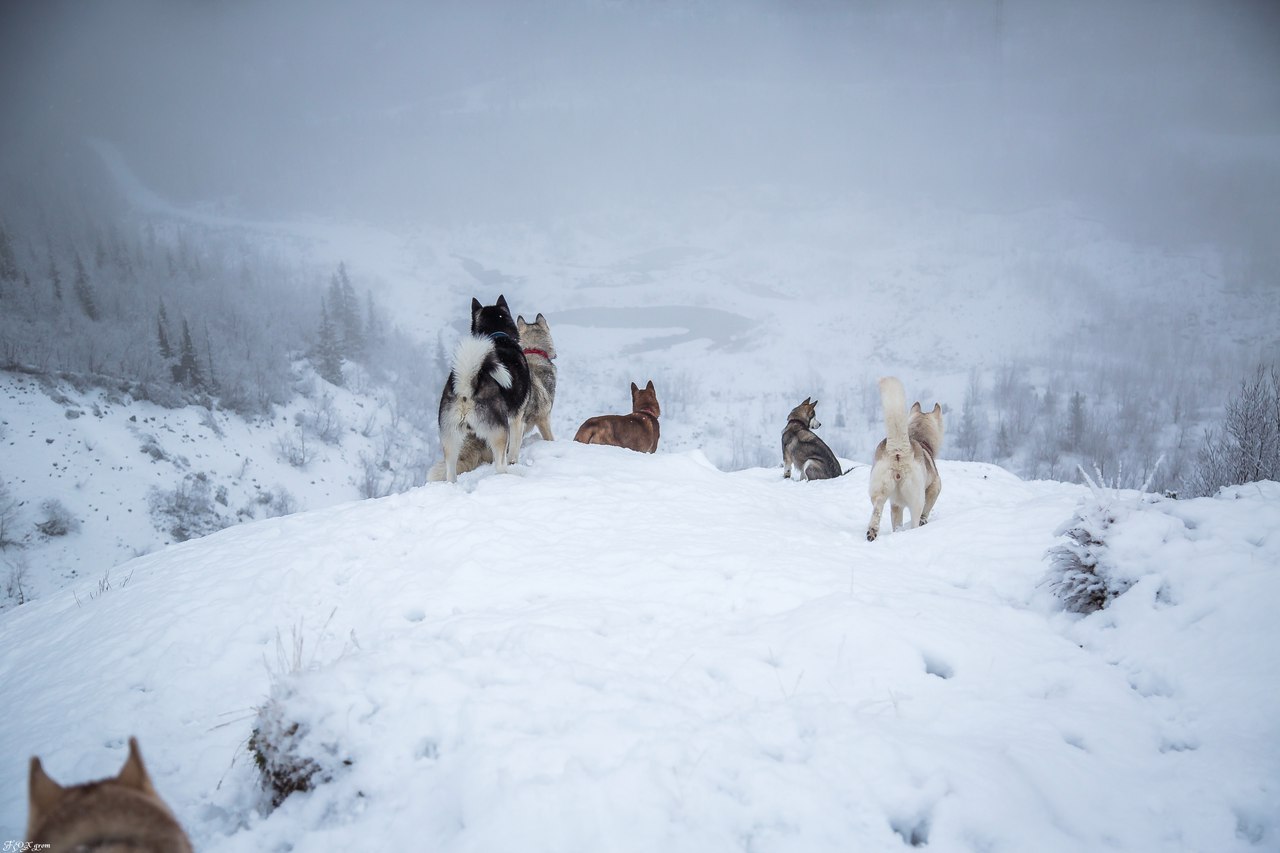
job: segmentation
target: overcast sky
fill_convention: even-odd
[[[378,220],[534,217],[635,200],[659,201],[712,187],[780,185],[831,193],[998,208],[1070,200],[1118,221],[1167,220],[1179,234],[1237,219],[1256,227],[1280,193],[1280,2],[895,2],[703,0],[498,2],[265,2],[198,0],[29,1],[4,3],[1,15],[4,166],[10,174],[55,171],[92,136],[112,142],[146,183],[176,202],[228,202],[253,215],[346,215]]]

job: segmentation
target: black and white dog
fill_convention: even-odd
[[[490,448],[496,471],[504,472],[508,464],[517,462],[525,430],[523,409],[530,391],[530,372],[518,335],[518,331],[504,296],[500,295],[495,305],[483,307],[477,299],[472,299],[471,334],[463,339],[455,350],[451,373],[443,391],[438,416],[441,443],[445,458],[445,477],[450,482],[456,482],[459,456],[468,433],[473,434]]]

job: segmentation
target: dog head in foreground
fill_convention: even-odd
[[[118,775],[107,779],[63,787],[46,774],[38,757],[31,758],[29,785],[29,808],[26,838],[31,844],[50,845],[50,851],[93,851],[99,853],[192,853],[193,848],[175,817],[156,792],[140,755],[136,739],[130,737],[128,758]]]

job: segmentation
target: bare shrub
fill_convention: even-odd
[[[314,650],[310,660],[304,661],[304,642],[299,627],[291,629],[291,642],[287,650],[278,630],[276,637],[276,663],[274,668],[269,665],[270,687],[267,698],[255,710],[255,720],[248,747],[272,807],[278,807],[291,793],[308,791],[333,779],[334,775],[353,762],[342,743],[340,727],[332,724],[331,709],[323,702],[327,666],[316,665]],[[353,633],[338,660],[352,647],[357,647]]]
[[[98,598],[114,588],[124,588],[132,578],[132,572],[121,581],[117,582],[112,580],[111,575],[111,570],[109,567],[105,572],[102,578],[98,580],[96,590],[90,591],[88,596],[91,601]]]
[[[151,434],[145,434],[140,437],[142,452],[150,456],[156,462],[168,460],[169,456],[160,445],[155,435]]]
[[[21,544],[18,532],[21,526],[21,509],[22,503],[13,496],[8,486],[4,481],[0,480],[0,550]]]
[[[59,499],[51,498],[41,502],[42,519],[36,523],[37,530],[46,537],[52,538],[66,535],[76,531],[80,528],[80,522],[72,515],[70,511]]]
[[[1198,455],[1196,469],[1191,477],[1191,491],[1197,495],[1211,495],[1226,485],[1236,485],[1264,480],[1280,480],[1280,371],[1274,364],[1269,367],[1258,365],[1252,378],[1242,381],[1236,397],[1227,403],[1224,420],[1219,427],[1208,432]]]
[[[277,452],[278,458],[296,468],[304,468],[314,459],[316,451],[314,445],[308,443],[307,431],[300,427],[291,431],[280,433],[275,442],[275,448]]]
[[[4,560],[5,569],[3,595],[0,599],[0,612],[16,606],[20,606],[30,600],[30,594],[26,586],[29,563],[25,554],[20,552],[14,560]]]
[[[262,494],[266,499],[263,503],[266,508],[267,517],[277,517],[290,515],[298,511],[299,507],[298,502],[290,492],[279,485],[276,489],[268,491]]]
[[[160,529],[166,530],[177,542],[204,536],[229,526],[232,522],[220,515],[215,504],[213,486],[207,474],[200,472],[186,475],[176,488],[170,490],[152,489],[148,497],[151,513]]]
[[[308,411],[299,413],[297,420],[300,428],[326,444],[335,445],[340,444],[344,427],[331,394],[326,394],[314,401],[312,406]]]

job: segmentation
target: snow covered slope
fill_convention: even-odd
[[[72,782],[115,772],[130,734],[137,734],[157,785],[202,851],[378,849],[478,851],[831,850],[1151,851],[1275,849],[1280,840],[1280,531],[1280,484],[1245,486],[1212,500],[1141,502],[1133,492],[1113,496],[1131,508],[1111,529],[1112,557],[1139,581],[1108,609],[1082,619],[1061,614],[1046,588],[1044,553],[1088,489],[1059,483],[1022,481],[991,465],[942,462],[943,491],[930,526],[866,542],[866,467],[828,482],[789,483],[773,468],[721,473],[697,451],[647,456],[609,448],[531,441],[512,476],[481,471],[390,497],[246,524],[130,561],[128,586],[76,601],[68,592],[0,616],[0,680],[11,692],[0,726],[0,838],[19,838],[25,818],[26,757],[38,753],[55,779]],[[246,742],[268,694],[301,726],[298,741],[333,779],[265,814]],[[303,641],[296,674],[280,670],[277,636]]]
[[[289,405],[276,408],[274,418],[248,420],[226,411],[201,407],[165,408],[114,388],[86,387],[50,377],[0,371],[0,477],[15,502],[7,532],[22,546],[0,550],[0,610],[69,588],[83,596],[102,584],[123,584],[129,575],[114,568],[137,555],[240,522],[350,501],[367,494],[386,493],[394,477],[403,477],[403,487],[422,480],[431,455],[425,437],[394,426],[393,400],[371,394],[361,395],[317,381],[305,366],[300,366],[299,393]],[[49,519],[51,501],[68,523],[67,531],[48,536],[37,527]]]

